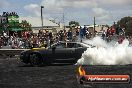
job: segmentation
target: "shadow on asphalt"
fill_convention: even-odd
[[[72,63],[54,63],[52,64],[43,65],[37,66],[33,66],[29,64],[22,64],[17,67],[41,67],[54,66],[63,66],[76,65]],[[129,64],[125,65],[83,65],[81,66],[87,67],[88,66],[101,67],[116,67],[114,66],[119,67],[123,67],[132,66],[132,64]]]
[[[64,66],[73,65],[75,64],[67,63],[56,63],[54,64],[43,65],[37,66],[33,66],[29,64],[20,65],[17,67],[41,67],[54,66]]]

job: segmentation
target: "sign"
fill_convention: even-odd
[[[8,16],[8,22],[11,23],[18,23],[19,21],[19,16]]]

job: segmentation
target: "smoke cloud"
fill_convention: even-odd
[[[125,39],[122,44],[114,43],[116,42],[107,43],[99,37],[94,38],[93,40],[89,41],[85,41],[85,43],[91,44],[97,46],[93,48],[88,48],[82,55],[82,56],[77,62],[78,65],[121,65],[132,64],[132,51],[131,53],[132,47],[129,47],[129,41]]]

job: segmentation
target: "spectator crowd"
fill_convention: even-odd
[[[12,36],[10,36],[7,32],[3,31],[3,33],[0,38],[0,48],[4,47],[5,46],[9,46],[14,49],[29,49],[39,47],[45,47],[45,48],[56,42],[61,41],[76,41],[79,39],[77,38],[84,39],[82,38],[88,39],[92,38],[93,35],[89,31],[87,27],[82,28],[82,27],[78,28],[75,28],[75,32],[73,34],[73,30],[68,29],[70,30],[66,31],[67,30],[61,30],[55,34],[51,33],[53,32],[48,31],[38,30],[40,31],[36,34],[31,31],[26,31],[21,33],[21,37],[19,37],[17,32],[14,32]],[[117,35],[118,39],[119,44],[120,43],[124,40],[125,36],[125,34],[124,29],[120,28],[120,27],[116,29],[113,27],[111,27],[106,30],[108,31],[103,30],[101,37],[108,42],[112,40],[112,36],[113,36]],[[132,37],[130,36],[128,36],[129,41],[132,41]]]

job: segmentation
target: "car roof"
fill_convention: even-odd
[[[53,44],[53,45],[59,43],[75,43],[80,44],[86,47],[94,47],[96,46],[86,43],[82,42],[78,42],[68,41],[60,41],[58,42]]]

